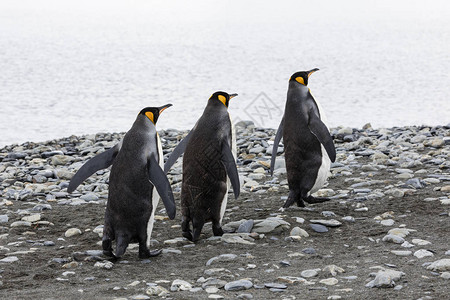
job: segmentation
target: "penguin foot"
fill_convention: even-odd
[[[220,226],[218,227],[213,226],[213,232],[214,236],[222,236],[224,233],[224,231]]]
[[[331,199],[323,197],[317,197],[309,196],[303,200],[307,201],[306,202],[310,204],[319,203],[330,201]]]
[[[113,250],[103,250],[103,254],[106,256],[111,257],[115,257],[115,256],[112,251]]]
[[[193,240],[192,232],[190,231],[184,231],[183,233],[182,231],[182,236],[186,238],[190,241],[194,241]]]

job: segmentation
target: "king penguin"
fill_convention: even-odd
[[[325,122],[325,118],[320,105],[311,94],[310,90],[307,86],[310,75],[318,70],[317,68],[309,71],[303,71],[295,73],[290,77],[284,115],[277,131],[272,152],[271,167],[271,174],[273,174],[273,170],[279,143],[282,137],[284,141],[288,186],[289,184],[289,193],[288,198],[283,207],[286,208],[290,206],[295,202],[301,207],[305,206],[304,201],[308,203],[317,203],[330,200],[326,198],[314,198],[311,194],[317,191],[323,186],[327,179],[331,163],[335,161],[336,153],[332,138]]]
[[[223,234],[221,223],[226,208],[228,191],[231,182],[235,198],[239,197],[240,186],[238,173],[236,165],[236,142],[233,126],[228,112],[229,100],[238,95],[221,92],[216,92],[209,99],[203,114],[190,132],[178,145],[172,153],[165,165],[166,173],[184,151],[183,162],[183,171],[181,197],[182,226],[182,235],[195,243],[199,238],[204,222],[212,221],[213,234],[217,236]],[[194,227],[191,232],[190,221]]]
[[[158,255],[161,251],[149,251],[150,240],[153,227],[154,215],[160,196],[170,219],[175,217],[176,208],[170,184],[162,168],[164,163],[161,142],[155,126],[159,116],[164,110],[172,105],[168,104],[161,107],[148,107],[141,110],[131,128],[126,134],[121,142],[110,149],[92,158],[80,168],[71,180],[67,189],[69,193],[75,190],[80,183],[97,171],[108,167],[112,164],[109,180],[109,190],[105,216],[102,244],[104,254],[118,260],[124,253],[129,243],[135,241],[139,243],[139,258],[146,258]],[[116,250],[113,254],[112,240],[116,240]]]

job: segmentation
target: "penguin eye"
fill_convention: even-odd
[[[226,107],[226,97],[222,95],[219,95],[218,98]]]
[[[145,114],[152,122],[153,124],[154,122],[154,114],[151,112],[146,112]]]
[[[305,85],[303,77],[299,77],[301,76],[297,77],[294,79],[301,84],[304,85]]]

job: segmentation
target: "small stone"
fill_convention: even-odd
[[[443,192],[447,192],[445,193],[450,192],[450,185],[446,185],[446,186],[441,187],[440,191]]]
[[[212,264],[212,263],[218,261],[216,262],[223,261],[229,261],[233,260],[238,256],[234,254],[223,254],[212,258],[207,261],[206,266],[208,266]]]
[[[192,285],[186,281],[178,279],[177,279],[173,281],[171,287],[170,286],[170,291],[174,292],[177,291],[183,291],[190,290],[192,287]]]
[[[252,220],[247,220],[245,221],[239,225],[238,230],[237,228],[237,233],[250,233],[252,230],[254,223],[254,221]]]
[[[173,245],[182,245],[192,243],[186,238],[182,237],[178,237],[178,238],[166,240],[165,239],[164,244]]]
[[[8,215],[0,215],[0,223],[7,223],[9,219]]]
[[[146,294],[152,296],[157,296],[161,297],[169,294],[169,291],[163,287],[162,287],[158,285],[154,286],[150,286],[146,291]]]
[[[342,223],[338,221],[333,219],[325,220],[318,219],[316,220],[310,220],[311,223],[321,224],[322,225],[330,227],[338,227],[342,225]]]
[[[305,279],[301,277],[285,276],[280,276],[282,277],[278,277],[277,280],[291,284],[298,283],[305,283],[306,281]]]
[[[412,251],[402,250],[393,250],[390,252],[398,256],[408,256],[412,254]]]
[[[395,285],[395,281],[399,280],[399,279],[406,274],[402,272],[394,270],[380,270],[376,275],[374,280],[373,280],[366,284],[366,287],[370,287],[387,288],[393,287]]]
[[[18,257],[14,256],[8,256],[2,259],[0,259],[0,263],[11,263],[19,260]]]
[[[81,230],[77,228],[72,228],[68,229],[65,233],[65,237],[70,237],[77,236],[82,234]]]
[[[412,230],[404,228],[393,228],[388,231],[388,235],[394,235],[398,236],[402,238],[405,238],[408,234],[414,230]]]
[[[450,259],[441,259],[432,263],[428,266],[427,267],[428,270],[437,271],[450,271]]]
[[[249,289],[253,286],[252,282],[248,280],[243,279],[241,280],[233,281],[226,284],[224,288],[227,291],[236,291],[240,290]]]
[[[355,218],[352,216],[344,216],[346,217],[342,217],[341,219],[348,222],[355,222]]]
[[[27,221],[17,221],[12,223],[11,222],[10,227],[31,227],[31,222]]]
[[[339,295],[331,295],[327,297],[327,300],[338,300],[343,298]]]
[[[69,262],[63,265],[62,268],[67,269],[74,268],[78,267],[79,263],[75,261],[71,261],[73,262]]]
[[[113,268],[114,265],[115,264],[109,261],[104,261],[106,262],[97,262],[94,264],[94,268],[95,267],[101,268],[109,270]]]
[[[309,237],[309,235],[305,230],[298,227],[294,227],[290,232],[289,236],[294,236]]]
[[[344,269],[335,265],[328,265],[324,267],[322,271],[329,274],[333,276],[335,276],[339,273],[344,273],[345,271]]]
[[[421,249],[414,252],[414,256],[415,256],[420,259],[426,257],[431,257],[435,255],[433,253],[429,251],[424,249]]]
[[[39,221],[40,219],[41,221],[41,215],[39,214],[31,214],[33,215],[26,216],[22,218],[22,221],[35,222]]]
[[[395,221],[392,219],[385,219],[387,220],[382,220],[380,223],[381,225],[386,226],[390,226],[394,225]]]
[[[222,241],[231,244],[239,244],[251,245],[256,244],[243,238],[238,234],[231,233],[226,233],[222,235],[221,240]],[[252,240],[254,239],[247,237]]]
[[[207,297],[210,299],[224,299],[224,297],[220,295],[216,294],[211,294]]]
[[[318,224],[309,224],[311,228],[315,231],[319,233],[323,233],[328,232],[328,228],[326,226]]]
[[[450,272],[443,272],[440,277],[444,279],[450,279]]]
[[[206,288],[205,287],[205,292],[209,294],[215,294],[220,291],[219,290],[217,287],[211,286]]]
[[[432,243],[430,242],[425,240],[419,239],[412,239],[412,243],[416,245],[422,246],[429,245]]]
[[[275,283],[271,282],[272,283],[266,283],[264,284],[266,288],[273,289],[271,288],[280,289],[285,289],[288,287],[284,284]]]
[[[306,248],[302,250],[303,253],[310,254],[315,254],[316,252],[317,251],[313,248]]]
[[[401,237],[396,235],[390,234],[387,235],[382,238],[383,243],[384,242],[390,242],[398,244],[401,244],[406,241]]]
[[[309,270],[305,270],[300,273],[301,276],[305,278],[308,278],[315,277],[319,274],[318,273],[316,269],[307,269]]]
[[[244,294],[239,294],[237,297],[237,299],[253,299],[253,295],[248,293],[242,293]]]
[[[336,278],[332,277],[332,278],[323,279],[318,282],[326,285],[335,285],[339,282],[338,281]]]
[[[152,299],[148,296],[144,295],[134,295],[133,297],[132,295],[130,299],[135,300],[147,300]]]

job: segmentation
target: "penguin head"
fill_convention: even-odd
[[[311,74],[319,70],[320,69],[316,68],[309,71],[300,71],[295,73],[291,76],[290,81],[295,81],[303,85],[307,86],[308,82],[308,79]]]
[[[141,110],[139,114],[141,114],[145,116],[154,124],[156,124],[160,114],[167,108],[173,105],[171,104],[166,104],[166,105],[159,107],[147,107]]]
[[[219,101],[228,108],[229,104],[229,100],[238,95],[239,94],[229,94],[225,92],[219,91],[211,95],[211,96],[209,99],[209,101]]]

